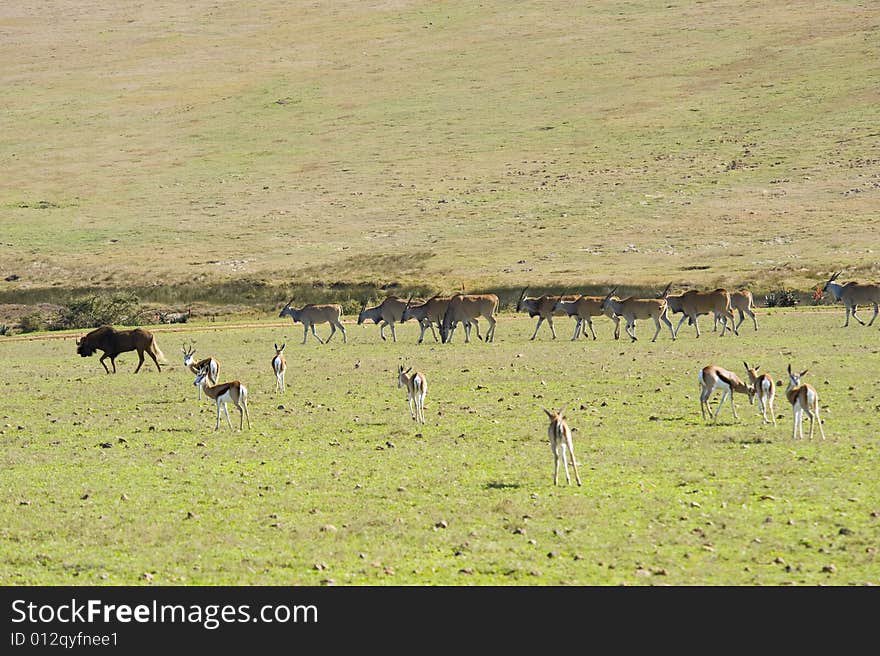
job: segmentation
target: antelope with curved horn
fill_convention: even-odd
[[[538,321],[530,341],[535,339],[541,324],[546,321],[551,331],[553,340],[557,338],[553,322],[553,318],[554,314],[560,315],[564,313],[555,311],[556,304],[561,300],[573,301],[578,299],[578,295],[567,295],[563,294],[555,295],[551,295],[545,294],[539,297],[525,297],[528,286],[522,291],[517,303],[516,312],[528,312],[530,318],[538,316]]]
[[[697,337],[701,335],[698,322],[698,316],[705,314],[713,314],[721,317],[723,326],[721,336],[725,334],[729,324],[734,333],[738,334],[730,302],[730,293],[720,288],[712,291],[689,290],[677,295],[666,295],[668,310],[674,314],[680,312],[684,314],[673,332],[677,335],[685,319],[689,319],[695,328]]]
[[[554,485],[558,485],[559,463],[562,459],[567,485],[572,484],[568,468],[567,455],[570,456],[571,462],[574,469],[577,485],[581,487],[581,479],[580,479],[573,447],[572,434],[571,430],[563,415],[565,408],[561,408],[558,412],[552,412],[542,407],[550,420],[548,431],[550,446],[554,456]]]
[[[575,318],[575,328],[571,341],[576,341],[581,332],[586,339],[588,333],[583,327],[584,322],[588,325],[593,341],[597,338],[593,328],[592,317],[605,315],[615,323],[614,338],[619,339],[620,319],[612,311],[603,311],[601,307],[603,297],[580,295],[575,301],[561,299],[554,305],[553,314],[564,314]]]
[[[274,344],[275,352],[275,356],[272,358],[271,363],[276,382],[275,389],[276,392],[284,393],[285,389],[286,360],[283,354],[286,343],[285,343],[280,347],[276,344]]]
[[[304,333],[303,344],[305,344],[310,330],[313,336],[322,344],[329,342],[338,328],[342,333],[344,342],[347,342],[345,329],[340,320],[342,313],[342,307],[338,304],[308,304],[299,309],[290,307],[291,299],[280,312],[279,318],[289,316],[294,323],[301,322],[304,327]],[[331,331],[326,340],[322,340],[315,331],[315,324],[330,323]]]
[[[754,387],[756,397],[757,397],[761,411],[763,423],[771,423],[767,418],[767,412],[769,408],[770,417],[774,426],[776,426],[776,422],[774,405],[775,393],[775,384],[771,376],[767,374],[758,374],[759,364],[752,367],[745,360],[743,363],[746,369],[751,385]]]
[[[188,346],[183,346],[182,351],[184,356],[183,363],[193,374],[197,374],[202,368],[207,367],[208,378],[212,385],[217,384],[220,366],[218,361],[213,357],[205,358],[197,362],[193,359],[196,351],[194,343]],[[198,399],[201,400],[201,386],[198,389]]]
[[[452,297],[441,297],[437,294],[426,301],[418,305],[412,305],[412,295],[408,301],[401,316],[400,323],[404,323],[410,319],[416,319],[420,326],[421,330],[418,342],[420,345],[423,341],[424,335],[427,329],[431,329],[435,341],[439,341],[436,332],[434,328],[434,324],[442,325],[443,318],[450,301]]]
[[[370,308],[364,303],[358,317],[358,326],[367,321],[372,321],[376,324],[379,324],[381,340],[387,341],[384,333],[385,327],[390,326],[393,341],[396,342],[395,323],[400,322],[404,311],[407,305],[407,301],[398,297],[388,296],[377,306]]]
[[[249,430],[251,428],[247,403],[247,397],[248,393],[246,388],[239,380],[213,385],[208,385],[208,378],[207,367],[203,367],[197,374],[193,385],[201,387],[207,397],[215,401],[217,408],[217,415],[215,427],[215,431],[219,430],[221,413],[221,405],[225,414],[230,430],[233,430],[228,411],[227,403],[232,402],[239,410],[241,416],[239,430],[243,430],[243,424],[246,416]]]
[[[479,330],[479,318],[483,317],[487,319],[489,326],[486,333],[485,342],[493,342],[497,320],[494,315],[499,305],[499,297],[494,294],[457,294],[451,298],[445,311],[440,326],[441,338],[443,343],[451,342],[453,333],[458,323],[464,323],[465,335],[465,343],[469,342],[470,331],[472,324],[476,329],[478,338],[482,340]]]
[[[861,283],[852,281],[843,285],[836,282],[842,271],[833,274],[822,289],[822,293],[829,292],[839,301],[844,303],[846,314],[845,328],[849,325],[850,314],[862,325],[866,325],[856,314],[858,305],[873,305],[874,313],[870,321],[867,325],[871,327],[878,315],[878,304],[880,304],[880,283]]]
[[[715,365],[708,365],[701,370],[698,375],[701,390],[700,395],[701,413],[705,421],[707,412],[712,417],[712,412],[709,403],[709,399],[716,388],[722,389],[722,395],[712,420],[715,421],[724,403],[725,399],[729,394],[734,419],[738,420],[733,399],[734,393],[748,394],[750,404],[754,404],[755,387],[744,383],[735,373]]]
[[[424,412],[424,402],[427,391],[427,383],[425,375],[418,371],[413,372],[411,367],[404,370],[403,366],[399,364],[398,371],[398,388],[406,387],[407,399],[412,419],[420,423],[425,423]]]
[[[814,430],[814,421],[818,422],[821,435],[824,441],[826,438],[819,413],[818,393],[812,385],[801,383],[801,378],[807,374],[809,370],[805,370],[797,374],[793,373],[790,364],[788,365],[789,383],[786,390],[786,396],[793,409],[793,439],[803,439],[803,414],[806,413],[810,420],[810,426],[809,439],[812,439]]]
[[[667,325],[670,331],[673,341],[677,338],[667,314],[668,307],[666,295],[672,283],[669,284],[660,299],[653,299],[635,298],[631,297],[621,300],[612,295],[618,290],[616,286],[603,300],[601,306],[602,312],[610,312],[626,320],[625,330],[633,342],[637,340],[634,332],[636,320],[652,318],[657,328],[651,342],[655,341],[661,330],[661,321]]]

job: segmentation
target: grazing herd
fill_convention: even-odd
[[[722,337],[729,328],[735,335],[747,315],[758,330],[752,293],[747,290],[729,292],[723,289],[708,291],[691,290],[670,295],[670,285],[656,298],[617,298],[615,287],[604,297],[569,294],[526,297],[527,287],[520,295],[515,308],[539,319],[529,340],[535,340],[541,325],[546,322],[555,340],[554,316],[570,316],[576,321],[572,341],[589,332],[596,339],[592,317],[607,316],[614,324],[614,338],[619,339],[620,320],[624,321],[627,335],[636,342],[635,321],[651,319],[655,325],[654,342],[666,324],[674,341],[686,319],[700,337],[699,316],[713,314],[716,331],[720,320]],[[395,325],[415,318],[421,330],[417,343],[422,343],[428,328],[436,341],[451,342],[456,327],[463,323],[466,344],[473,328],[481,341],[494,342],[499,300],[495,294],[456,294],[448,297],[434,296],[422,302],[390,296],[375,307],[362,306],[357,323],[373,322],[379,325],[381,340],[386,340],[384,329],[390,327],[393,341],[397,341]],[[728,396],[734,419],[738,419],[733,395],[744,394],[752,405],[757,397],[763,422],[776,425],[774,404],[776,384],[770,374],[758,373],[759,367],[743,362],[749,382],[745,382],[734,372],[714,364],[703,367],[698,374],[702,418],[716,420]],[[213,356],[195,361],[195,345],[183,346],[183,365],[195,375],[194,386],[217,404],[215,431],[219,429],[223,412],[232,430],[227,404],[232,402],[240,412],[239,430],[250,424],[247,387],[237,380],[218,384],[220,364]],[[165,359],[152,334],[144,329],[119,330],[103,325],[76,341],[77,353],[84,358],[102,350],[100,361],[106,372],[111,373],[105,361],[108,357],[116,374],[115,359],[122,352],[137,351],[139,359],[135,374],[142,368],[145,352],[161,371],[160,361]],[[329,341],[338,329],[342,334],[343,342],[347,342],[340,304],[310,304],[295,309],[287,302],[279,315],[303,324],[303,345],[310,332],[321,345]],[[793,439],[803,438],[803,415],[810,419],[810,440],[817,422],[822,439],[826,438],[819,414],[818,391],[801,380],[807,372],[794,373],[789,364],[786,397],[794,414]],[[856,314],[859,305],[873,304],[874,313],[867,326],[874,324],[880,302],[880,284],[837,283],[838,271],[817,294],[829,293],[845,304],[847,327],[851,316],[866,325]],[[558,484],[559,460],[563,463],[566,479],[571,484],[567,462],[570,458],[578,485],[582,485],[574,455],[571,430],[563,415],[564,409],[554,412],[544,409],[550,420],[548,434],[554,457],[554,485]],[[405,388],[411,417],[417,423],[425,424],[424,403],[427,392],[426,374],[399,365],[397,375],[398,388]],[[277,394],[285,393],[286,362],[284,352],[286,344],[276,345],[271,364]],[[331,332],[325,341],[316,334],[316,324],[330,323]],[[713,414],[709,401],[716,390],[723,393]],[[488,322],[485,338],[480,334],[480,318]],[[669,314],[683,314],[675,328]]]

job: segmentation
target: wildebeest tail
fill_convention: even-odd
[[[165,356],[159,347],[156,340],[154,335],[151,340],[150,347],[151,352],[155,355],[160,362],[164,364],[168,364]]]

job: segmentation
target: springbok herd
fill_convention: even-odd
[[[722,289],[707,291],[691,290],[675,295],[669,293],[670,284],[657,298],[618,298],[613,288],[605,297],[567,294],[526,297],[527,287],[519,296],[515,310],[538,318],[531,340],[536,338],[541,324],[546,322],[555,340],[554,316],[569,316],[576,319],[572,341],[589,332],[596,339],[592,317],[605,316],[614,323],[614,338],[618,339],[621,318],[630,339],[636,342],[635,325],[637,320],[652,319],[655,325],[654,342],[666,324],[674,341],[686,319],[694,326],[697,337],[701,335],[698,321],[701,315],[713,315],[715,325],[722,323],[721,337],[730,329],[735,335],[747,315],[751,318],[756,332],[758,327],[752,292],[745,289],[732,292]],[[390,327],[392,339],[396,342],[395,324],[415,319],[422,329],[417,342],[422,344],[426,330],[430,329],[436,341],[451,342],[456,326],[463,323],[466,344],[473,328],[481,341],[494,341],[499,298],[493,294],[456,294],[451,296],[434,296],[422,302],[390,296],[373,308],[363,304],[358,319],[358,325],[371,321],[379,325],[381,339],[385,340],[385,328]],[[700,407],[703,418],[715,421],[728,396],[734,418],[738,419],[734,402],[735,393],[747,395],[751,405],[757,397],[764,423],[776,424],[774,405],[776,386],[771,375],[757,373],[760,367],[743,362],[749,382],[745,382],[732,371],[713,364],[703,367],[699,373]],[[215,431],[220,429],[222,409],[232,430],[227,404],[232,402],[240,412],[240,431],[246,419],[250,429],[246,387],[239,380],[218,383],[220,364],[213,356],[196,361],[194,346],[183,346],[184,365],[195,375],[194,385],[217,405]],[[880,300],[880,284],[838,283],[839,271],[826,282],[820,294],[830,293],[845,305],[847,327],[851,316],[863,325],[872,326],[877,317]],[[328,342],[338,329],[346,342],[346,331],[341,321],[342,309],[339,304],[311,304],[293,309],[289,301],[280,312],[280,317],[288,317],[304,326],[303,344],[310,333],[322,344]],[[803,439],[803,416],[810,419],[809,440],[812,436],[817,422],[822,439],[826,438],[819,414],[818,393],[814,387],[801,381],[808,371],[795,373],[789,364],[785,396],[793,411],[793,439]],[[559,460],[562,464],[569,485],[568,460],[573,464],[577,485],[581,484],[574,455],[571,430],[565,418],[564,408],[554,412],[543,408],[549,419],[548,435],[554,456],[554,485],[558,484]],[[425,373],[401,366],[397,370],[397,388],[405,388],[411,419],[425,424],[424,403],[427,392],[427,378]],[[277,394],[285,393],[285,344],[275,344],[275,355],[270,359]],[[867,325],[857,315],[858,305],[873,305],[874,313]],[[324,341],[316,333],[316,324],[330,323],[331,333]],[[719,389],[723,394],[713,414],[708,400]],[[483,317],[489,324],[485,337],[480,334],[479,321]],[[683,315],[674,328],[669,313]]]

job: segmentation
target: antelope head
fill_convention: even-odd
[[[618,288],[616,285],[606,296],[603,300],[600,306],[601,310],[604,312],[607,308],[610,300],[617,290]]]
[[[801,384],[801,378],[807,374],[809,370],[805,370],[797,374],[793,373],[790,364],[788,366],[788,372],[790,381],[789,386],[791,387],[795,387]]]
[[[516,310],[518,312],[522,311],[521,310],[522,303],[525,297],[526,292],[528,288],[529,287],[525,287],[522,291],[517,303]]]
[[[404,323],[409,317],[409,310],[411,306],[411,302],[414,294],[410,294],[404,309],[401,315],[400,323]]]
[[[365,318],[364,314],[366,310],[367,306],[367,303],[368,302],[364,301],[361,308],[359,315],[357,324],[359,325],[363,324]]]
[[[840,271],[833,274],[825,284],[821,291],[823,293],[827,291],[830,291],[829,287],[832,283],[836,282],[837,278],[841,275],[842,271]]]
[[[290,305],[294,299],[292,297],[286,304],[279,314],[279,318],[282,318],[286,316],[291,316],[289,317],[294,318],[294,310],[290,306]]]

